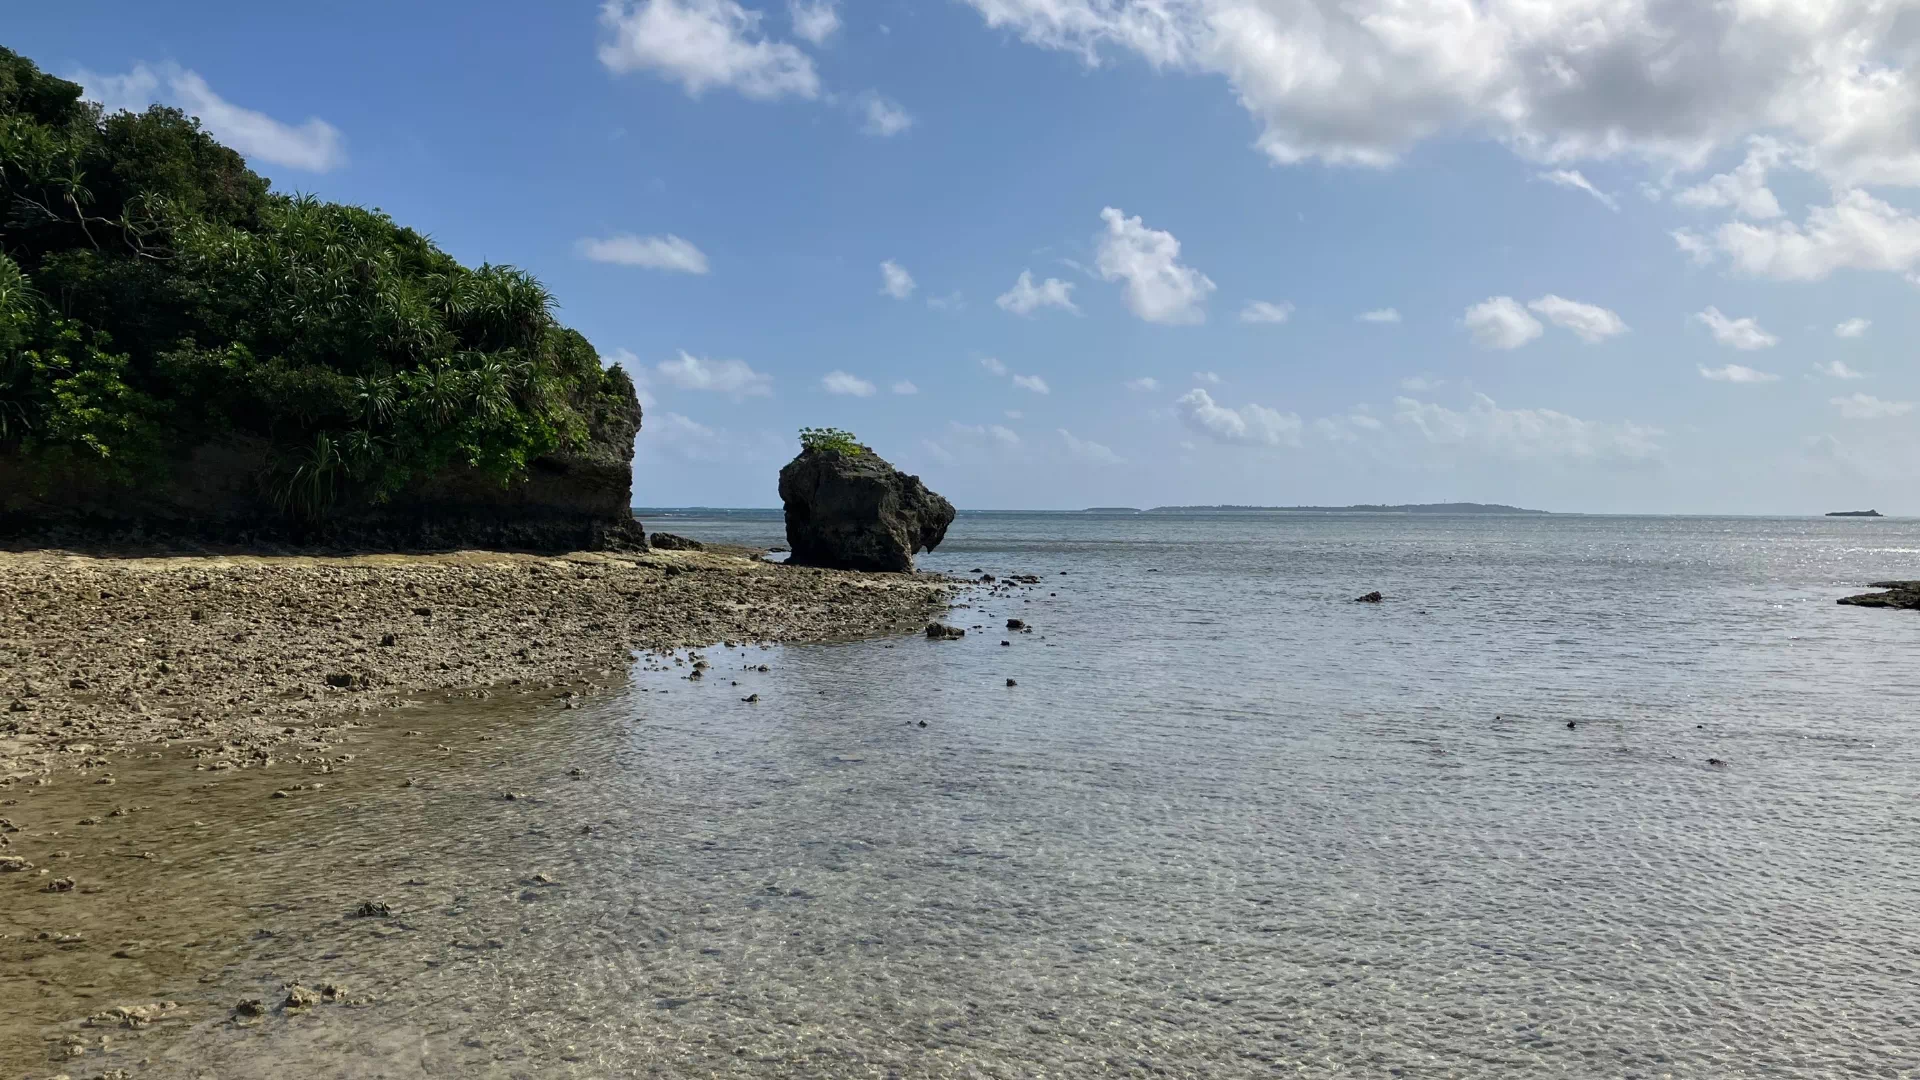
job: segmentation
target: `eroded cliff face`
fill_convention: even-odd
[[[855,454],[806,449],[780,471],[779,490],[785,509],[786,530],[793,564],[838,569],[910,573],[915,552],[935,550],[956,515],[951,502],[929,490],[918,477],[902,473],[870,451]]]
[[[350,493],[317,520],[299,520],[282,511],[269,495],[270,452],[264,440],[236,438],[182,448],[173,459],[157,464],[149,481],[131,485],[106,481],[83,469],[52,467],[0,455],[0,536],[16,543],[83,544],[135,542],[225,545],[292,544],[376,551],[444,550],[474,548],[552,552],[578,550],[645,550],[645,536],[631,512],[632,458],[643,415],[636,395],[620,401],[601,395],[587,409],[589,440],[583,448],[550,454],[531,463],[524,478],[505,484],[460,467],[418,480],[383,503],[356,498]]]

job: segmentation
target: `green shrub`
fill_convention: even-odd
[[[318,517],[350,495],[383,500],[410,482],[453,466],[469,466],[505,484],[524,475],[529,462],[554,450],[585,445],[592,420],[632,397],[625,375],[603,371],[591,344],[553,318],[553,298],[536,279],[509,266],[464,267],[425,238],[376,211],[279,193],[185,114],[165,107],[106,115],[71,83],[46,75],[19,55],[0,48],[0,452],[38,461],[92,460],[126,480],[174,451],[230,435],[264,439],[274,463],[265,488],[290,516]]]
[[[849,432],[834,428],[801,428],[799,434],[802,450],[834,453],[852,456],[870,453],[870,448],[862,444]]]

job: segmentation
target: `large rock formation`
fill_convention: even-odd
[[[956,514],[949,501],[931,491],[915,476],[904,474],[872,452],[806,449],[779,472],[779,492],[784,505],[788,543],[793,564],[830,568],[888,572],[911,572],[915,552],[936,549]]]
[[[1888,590],[1884,592],[1861,594],[1840,599],[1836,602],[1843,605],[1905,609],[1920,609],[1920,581],[1884,581],[1871,584],[1874,588]]]
[[[582,448],[552,453],[529,463],[525,478],[505,484],[462,466],[420,479],[384,503],[347,498],[318,521],[295,520],[274,504],[264,480],[271,466],[270,448],[262,439],[234,438],[181,449],[154,481],[133,487],[104,481],[93,474],[35,468],[15,457],[0,453],[0,538],[55,544],[180,543],[238,546],[281,544],[367,550],[442,550],[471,548],[558,552],[576,550],[645,550],[646,537],[631,511],[632,457],[643,414],[636,397],[602,398],[585,407],[589,439]]]

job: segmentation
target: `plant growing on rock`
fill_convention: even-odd
[[[799,436],[803,451],[825,452],[853,456],[871,453],[871,449],[858,441],[852,433],[836,428],[815,428],[810,427],[800,429]]]

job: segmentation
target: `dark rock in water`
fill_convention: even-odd
[[[1356,598],[1354,602],[1361,603],[1379,603],[1383,601],[1383,597],[1381,593],[1377,591],[1373,591]]]
[[[1844,605],[1885,608],[1920,610],[1920,581],[1885,581],[1872,583],[1873,588],[1888,591],[1862,594],[1839,599],[1837,603]]]
[[[962,638],[967,634],[965,629],[935,622],[927,624],[925,632],[927,638],[931,640],[952,640]]]
[[[951,502],[927,489],[918,477],[903,474],[871,451],[849,453],[827,449],[805,449],[780,471],[778,489],[784,505],[788,544],[793,548],[788,562],[795,565],[884,572],[911,572],[914,553],[936,549],[956,515]]]
[[[701,542],[668,533],[655,532],[649,536],[648,541],[650,547],[659,550],[674,550],[705,551],[705,545]]]
[[[266,1011],[265,1005],[261,999],[254,998],[242,1000],[236,1004],[233,1011],[237,1015],[243,1017],[258,1017],[263,1015]]]
[[[1006,626],[1008,630],[1020,631],[1026,628],[1024,621],[1016,618],[1007,619]]]
[[[1006,687],[1014,687],[1018,685],[1015,679],[1009,678],[1006,681]]]
[[[384,902],[372,901],[364,901],[355,909],[354,916],[360,918],[387,918],[392,916],[391,906]]]
[[[303,1009],[319,1004],[321,999],[319,993],[298,984],[287,987],[287,997],[284,1003],[284,1009]]]

